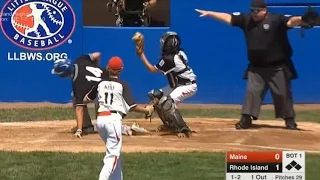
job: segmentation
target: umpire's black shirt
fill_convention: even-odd
[[[255,22],[251,17],[251,13],[233,13],[231,23],[233,26],[240,27],[243,31],[245,35],[247,47],[247,53],[250,64],[262,67],[267,67],[280,66],[286,63],[287,60],[291,58],[292,54],[292,49],[287,36],[287,30],[289,29],[286,25],[290,17],[268,13],[266,17],[263,21],[259,22]]]

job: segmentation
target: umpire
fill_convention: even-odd
[[[303,16],[289,16],[279,15],[268,12],[267,7],[263,0],[253,0],[250,7],[250,13],[241,13],[237,12],[232,14],[195,9],[200,13],[200,17],[208,16],[233,26],[239,27],[244,33],[246,41],[249,64],[244,76],[247,81],[247,85],[245,101],[242,107],[242,115],[240,121],[235,124],[236,129],[248,129],[252,124],[252,120],[258,119],[262,102],[268,89],[270,88],[275,108],[275,114],[276,118],[283,118],[287,129],[297,130],[297,125],[295,121],[295,112],[293,106],[293,102],[291,88],[291,80],[297,78],[297,74],[291,58],[293,52],[287,36],[287,31],[295,26],[299,26],[306,23],[311,19],[315,19],[314,14],[307,13]]]

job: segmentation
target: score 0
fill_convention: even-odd
[[[275,160],[280,161],[282,165],[282,163],[282,152],[280,157],[280,153],[276,153],[275,156]],[[276,164],[277,171],[281,170],[280,169],[280,165],[278,164]],[[280,158],[281,158],[281,159],[280,160]],[[282,169],[282,166],[281,167]]]

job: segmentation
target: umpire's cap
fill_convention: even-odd
[[[123,66],[123,62],[121,58],[117,56],[114,56],[110,58],[108,63],[108,67],[109,69],[117,71],[122,69],[124,65]]]
[[[267,7],[265,1],[263,0],[252,0],[250,7],[253,8],[266,8]]]

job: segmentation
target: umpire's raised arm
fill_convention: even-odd
[[[217,12],[204,10],[196,9],[194,10],[200,13],[200,16],[198,17],[210,17],[219,21],[226,23],[230,25],[232,25],[232,18],[231,14],[226,13],[222,12]]]
[[[250,16],[255,13],[259,13],[263,8],[250,8],[251,14],[245,13],[235,12],[231,14],[228,13],[211,11],[196,9],[194,10],[200,13],[200,17],[210,17],[221,22],[223,22],[230,25],[239,27],[241,28],[245,26],[245,21],[251,18]],[[315,25],[318,14],[312,7],[309,7],[303,16],[287,16],[283,15],[282,18],[283,24],[288,28],[292,28],[296,26],[301,26],[305,28],[311,28]],[[254,1],[252,4],[256,4]]]

